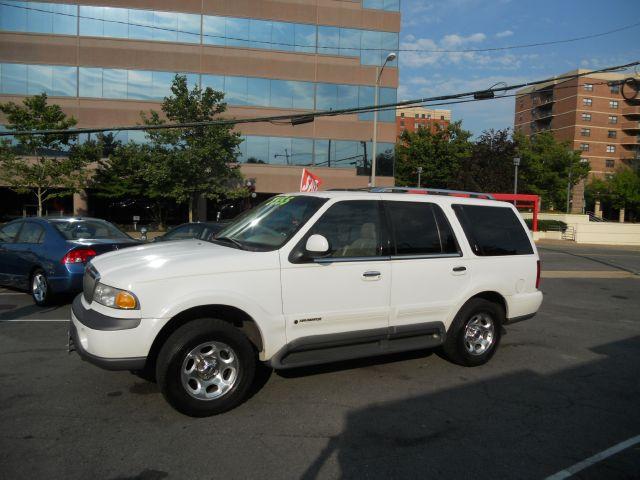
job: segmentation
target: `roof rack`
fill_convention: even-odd
[[[467,198],[475,198],[479,199],[496,200],[491,194],[487,193],[473,192],[457,190],[408,187],[369,187],[370,188],[336,189],[331,189],[331,191],[364,191],[374,193],[392,193],[413,194],[436,195],[451,196]]]

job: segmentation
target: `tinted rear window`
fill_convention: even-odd
[[[533,254],[533,250],[528,236],[516,215],[510,208],[470,205],[452,205],[454,210],[462,226],[475,255],[486,256],[521,255]]]
[[[51,222],[60,233],[68,240],[91,239],[126,239],[130,238],[113,225],[105,221],[97,220],[51,220]]]
[[[446,254],[458,254],[455,238],[447,220],[439,206],[430,203],[416,202],[386,201],[384,206],[388,210],[393,228],[395,243],[396,255],[421,255]]]

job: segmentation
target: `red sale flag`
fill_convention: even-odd
[[[302,174],[300,185],[300,192],[313,192],[318,191],[319,187],[322,183],[321,178],[313,174],[305,169],[303,169]]]

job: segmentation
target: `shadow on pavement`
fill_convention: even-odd
[[[390,403],[378,404],[347,414],[346,425],[341,434],[330,439],[322,452],[310,465],[301,478],[318,479],[324,465],[333,458],[337,459],[342,478],[543,478],[640,433],[640,411],[637,407],[640,396],[640,336],[591,349],[601,359],[549,375],[541,375],[532,370],[524,370],[485,381],[473,383],[427,395]],[[578,478],[640,478],[640,456],[636,449],[633,461],[622,462],[613,457],[582,473]]]

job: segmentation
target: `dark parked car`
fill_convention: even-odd
[[[220,222],[198,222],[196,223],[188,223],[182,224],[170,230],[163,235],[155,238],[154,241],[168,241],[190,239],[201,239],[206,240],[217,233],[224,228],[225,224]]]
[[[92,218],[62,217],[36,217],[17,219],[6,224],[0,228],[0,285],[26,290],[30,292],[36,304],[43,305],[50,303],[56,294],[80,292],[82,288],[82,279],[86,263],[95,256],[107,252],[140,244],[107,221]]]

